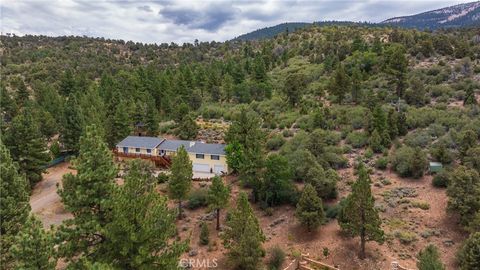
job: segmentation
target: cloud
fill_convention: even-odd
[[[142,1],[123,0],[119,1],[57,0],[2,0],[0,4],[2,21],[1,26],[2,33],[31,34],[56,36],[63,35],[83,35],[137,41],[150,43],[191,42],[196,39],[203,41],[224,41],[253,30],[286,22],[308,22],[326,20],[345,20],[378,22],[391,17],[409,15],[460,3],[462,1],[430,0],[426,1],[374,0],[283,0],[252,0],[238,1],[216,0],[176,0]]]

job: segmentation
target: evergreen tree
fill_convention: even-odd
[[[187,114],[189,115],[185,115],[179,124],[178,131],[178,136],[183,140],[193,140],[196,138],[199,128],[195,120],[191,114]]]
[[[372,195],[370,185],[371,181],[363,164],[361,164],[358,173],[358,179],[352,186],[352,191],[346,199],[346,204],[342,209],[338,221],[342,229],[354,237],[356,236],[360,236],[361,243],[360,258],[365,259],[365,243],[368,241],[375,241],[381,243],[384,241],[384,233],[381,227],[381,220],[377,211],[374,205],[374,198]]]
[[[475,131],[471,129],[467,129],[462,132],[460,136],[460,153],[464,156],[466,155],[467,151],[478,144],[477,140],[477,136]]]
[[[31,186],[32,187],[42,179],[42,174],[45,170],[45,166],[49,160],[49,156],[47,152],[47,147],[46,142],[40,131],[38,123],[32,115],[31,109],[25,107],[13,120],[10,127],[7,131],[5,143],[9,149],[12,158],[18,163],[20,172],[25,174]]]
[[[106,135],[109,147],[113,147],[119,142],[127,136],[131,134],[133,125],[131,122],[130,117],[129,106],[127,101],[122,100],[118,104],[115,109],[113,117],[109,117],[109,124],[108,131]]]
[[[352,80],[351,92],[352,100],[354,103],[358,103],[362,98],[362,75],[361,70],[356,65],[352,72],[351,80]]]
[[[63,142],[65,149],[73,151],[78,153],[79,147],[79,139],[83,132],[84,126],[84,120],[82,110],[79,104],[75,95],[70,95],[67,100],[65,105],[64,112],[64,118],[65,120],[64,127],[61,134],[61,141]]]
[[[15,259],[15,269],[29,269],[54,270],[56,266],[56,260],[54,257],[54,244],[51,232],[48,232],[43,229],[42,223],[33,216],[31,216],[23,226],[23,228],[15,238],[15,245],[10,249]]]
[[[372,133],[369,139],[369,145],[372,150],[376,153],[381,153],[383,150],[382,139],[379,134],[376,128]]]
[[[152,98],[148,97],[146,105],[145,125],[148,137],[149,136],[157,136],[159,132],[159,116],[158,111]]]
[[[422,149],[418,147],[414,149],[414,153],[411,161],[411,169],[412,177],[415,178],[420,178],[422,177],[427,166],[427,159],[426,155],[422,150]]]
[[[11,247],[15,242],[14,238],[18,233],[20,229],[26,222],[30,209],[28,189],[28,182],[23,174],[19,174],[17,165],[12,159],[8,150],[1,140],[0,143],[0,218],[0,269],[11,269],[13,261],[12,255],[9,251]]]
[[[233,174],[239,172],[241,164],[243,163],[244,154],[243,151],[243,147],[240,143],[236,142],[232,142],[232,143],[227,144],[225,148],[226,156],[227,163],[229,168]]]
[[[184,252],[186,247],[185,243],[170,240],[176,236],[175,213],[168,209],[167,198],[159,194],[156,190],[156,180],[152,175],[151,165],[141,160],[133,160],[127,166],[123,185],[115,186],[111,201],[111,221],[105,226],[105,252],[102,261],[106,261],[118,269],[176,269],[180,255]]]
[[[405,47],[402,45],[393,43],[385,50],[384,55],[384,61],[383,65],[384,67],[384,71],[392,77],[392,82],[395,84],[397,96],[399,97],[403,97],[405,86],[405,81],[407,70],[408,64],[408,60],[405,55]]]
[[[440,254],[439,256],[438,250],[434,245],[430,244],[421,251],[419,253],[417,257],[417,266],[419,270],[444,270],[445,268],[440,259]]]
[[[222,180],[219,176],[215,176],[212,180],[212,183],[209,188],[208,192],[207,201],[210,208],[216,210],[217,224],[215,229],[220,230],[220,210],[226,207],[228,203],[228,200],[230,196],[230,188],[225,185]]]
[[[231,213],[230,217],[227,221],[226,227],[223,235],[222,236],[225,246],[228,250],[228,257],[237,269],[248,270],[256,270],[261,258],[265,252],[261,244],[265,241],[265,237],[260,227],[257,219],[248,201],[246,194],[242,192],[238,199],[236,208]]]
[[[260,196],[266,205],[272,206],[291,201],[294,195],[295,191],[292,181],[293,175],[292,169],[291,169],[287,159],[280,155],[276,154],[272,154],[266,159],[265,166],[265,172],[263,178],[263,183],[261,192]]]
[[[337,193],[336,184],[339,179],[338,175],[335,170],[329,169],[325,171],[318,163],[315,163],[307,169],[305,182],[310,184],[314,187],[316,191],[318,196],[323,199],[331,199],[337,197]]]
[[[477,100],[476,99],[474,90],[473,85],[474,84],[470,84],[466,87],[465,94],[465,95],[463,103],[464,105],[477,104]]]
[[[472,219],[477,212],[480,211],[480,189],[480,177],[478,172],[473,169],[470,169],[464,166],[459,166],[452,172],[450,174],[449,184],[447,190],[447,194],[449,198],[448,203],[448,210],[453,211],[460,214],[460,220],[462,224],[466,226]]]
[[[225,102],[230,102],[232,98],[233,90],[233,78],[229,74],[225,74],[223,78],[222,84],[221,87],[221,92],[222,100],[227,101]]]
[[[23,80],[19,76],[14,82],[12,86],[16,89],[15,93],[16,93],[15,101],[18,108],[23,108],[28,102],[30,98],[30,94]]]
[[[304,92],[305,92],[306,83],[306,79],[304,75],[300,73],[291,73],[293,74],[289,74],[285,80],[284,88],[283,89],[284,93],[286,96],[288,101],[292,107],[298,104],[302,97]]]
[[[170,193],[172,199],[178,200],[178,211],[179,209],[178,217],[182,220],[182,200],[186,199],[186,197],[191,187],[191,183],[193,175],[192,170],[192,163],[185,148],[182,145],[177,151],[175,155],[172,159],[171,172],[171,176],[168,185]]]
[[[407,134],[408,132],[408,128],[406,120],[406,115],[404,112],[400,112],[398,116],[398,124],[397,122],[398,135],[403,136]]]
[[[460,267],[460,270],[476,270],[480,264],[480,232],[473,232],[469,237],[464,243],[458,254],[458,259]]]
[[[201,245],[208,245],[209,241],[209,234],[208,225],[204,222],[202,222],[201,225],[200,237],[200,241],[199,241]]]
[[[60,227],[58,231],[59,247],[59,256],[65,258],[69,261],[75,263],[82,259],[82,255],[94,260],[105,253],[101,244],[105,242],[105,227],[111,219],[111,211],[109,203],[117,174],[117,169],[110,151],[107,146],[103,141],[102,135],[95,126],[90,126],[85,129],[85,132],[80,139],[80,143],[79,156],[72,162],[77,172],[76,176],[70,173],[63,176],[62,183],[62,187],[58,191],[65,208],[73,215],[73,219],[66,220]]]
[[[67,69],[64,73],[62,78],[60,82],[60,93],[64,95],[65,96],[69,96],[70,94],[75,92],[76,82],[72,72],[70,69]]]
[[[337,97],[337,102],[341,104],[343,101],[345,97],[345,95],[351,91],[351,83],[350,79],[345,70],[345,68],[343,64],[339,64],[332,77],[332,79],[330,82],[329,88],[330,92],[331,93]]]
[[[322,201],[318,196],[316,191],[311,184],[306,184],[303,191],[299,201],[296,207],[296,216],[303,225],[307,227],[308,231],[315,229],[324,222],[325,218],[325,214],[323,210],[323,205]]]

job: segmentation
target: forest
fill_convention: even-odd
[[[310,27],[259,41],[242,41],[147,44],[89,37],[1,36],[0,84],[1,130],[0,153],[1,269],[180,269],[179,259],[193,257],[193,250],[203,256],[218,256],[221,269],[280,269],[307,252],[316,259],[344,269],[387,269],[393,256],[402,264],[419,269],[478,269],[480,261],[480,36],[476,28],[423,31],[385,27],[327,26]],[[231,173],[227,176],[214,178],[203,187],[193,181],[187,153],[181,150],[174,157],[170,173],[152,174],[156,169],[139,160],[117,165],[110,150],[120,141],[141,127],[148,136],[169,136],[182,139],[226,143],[227,160]],[[48,172],[50,162],[67,154],[74,172],[63,175],[57,193],[71,218],[49,228],[31,211],[30,195]],[[213,212],[216,220],[194,223],[194,215]],[[440,162],[443,168],[437,174],[430,171],[430,162]],[[226,127],[209,137],[213,124],[220,124]],[[318,237],[333,245],[321,244]],[[353,253],[356,260],[347,260]]]

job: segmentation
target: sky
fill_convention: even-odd
[[[217,0],[188,0],[134,1],[66,0],[2,0],[0,4],[1,12],[1,34],[9,33],[57,36],[70,35],[100,37],[128,40],[147,43],[175,43],[193,42],[196,38],[200,41],[224,41],[254,30],[286,22],[309,22],[327,20],[339,20],[379,22],[392,17],[410,15],[470,1],[420,0],[389,1],[365,0],[306,0],[251,0],[239,1]]]

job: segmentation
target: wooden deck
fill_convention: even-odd
[[[161,167],[165,167],[167,168],[171,166],[171,161],[170,157],[166,156],[158,156],[145,154],[133,153],[127,153],[119,152],[115,149],[113,152],[115,156],[125,158],[138,158],[152,161],[155,165]]]

